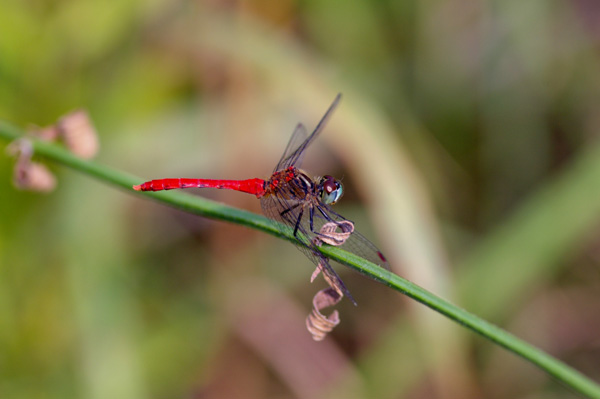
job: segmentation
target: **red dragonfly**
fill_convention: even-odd
[[[344,294],[356,305],[355,301],[336,272],[332,268],[328,260],[317,248],[323,241],[338,246],[389,270],[389,264],[381,252],[368,240],[362,235],[354,230],[354,224],[330,208],[342,197],[343,187],[339,181],[328,175],[318,178],[312,179],[299,168],[307,148],[320,134],[341,99],[339,93],[312,133],[308,135],[304,125],[298,124],[280,160],[277,164],[271,177],[267,180],[257,178],[244,180],[227,180],[184,178],[172,178],[153,180],[132,187],[138,191],[156,191],[187,188],[213,188],[234,190],[256,195],[260,199],[263,212],[271,219],[281,223],[274,224],[281,231],[292,230],[298,248],[318,266],[313,277],[320,271],[324,274],[324,278],[340,294]],[[334,239],[336,227],[346,233],[344,237],[337,241]],[[332,225],[334,233],[330,233]]]

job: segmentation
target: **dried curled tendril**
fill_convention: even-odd
[[[338,310],[334,310],[331,315],[327,316],[323,315],[320,311],[323,309],[336,304],[343,298],[334,288],[327,288],[318,292],[313,299],[313,309],[306,320],[306,326],[315,341],[320,341],[324,339],[328,333],[332,331],[340,322]]]
[[[354,224],[349,221],[345,220],[341,222],[329,222],[323,225],[320,231],[320,235],[316,239],[315,245],[319,245],[323,242],[333,246],[339,246],[343,244],[347,240],[354,230]],[[336,231],[340,228],[340,232]]]
[[[313,309],[306,320],[307,329],[311,334],[315,341],[320,341],[340,323],[338,310],[334,310],[331,315],[326,316],[321,313],[322,309],[335,305],[343,298],[343,291],[336,280],[332,280],[327,273],[322,273],[323,277],[330,287],[320,291],[313,297]],[[345,243],[354,230],[354,224],[349,221],[343,221],[341,222],[331,222],[324,224],[320,230],[319,238],[315,238],[315,245],[320,245],[324,243],[335,246],[339,246]],[[320,262],[311,277],[311,283],[322,271],[322,263]]]
[[[67,148],[76,155],[89,160],[98,152],[99,146],[97,134],[86,111],[76,110],[60,118],[56,124],[48,127],[40,128],[36,127],[30,130],[28,137],[20,138],[12,142],[7,148],[7,153],[17,158],[13,174],[13,184],[19,189],[40,192],[50,192],[56,187],[56,180],[54,176],[46,166],[40,163],[32,161],[33,149],[31,139],[35,138],[44,141],[55,141],[62,140]]]

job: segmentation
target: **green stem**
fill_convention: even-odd
[[[557,379],[577,391],[592,398],[600,399],[600,385],[563,363],[537,348],[517,338],[511,334],[444,300],[416,285],[355,255],[336,247],[324,245],[320,249],[327,257],[346,265],[410,297],[531,362]],[[53,144],[33,140],[33,147],[36,155],[44,157],[94,177],[104,182],[112,184],[127,190],[134,194],[150,198],[201,216],[233,222],[266,232],[289,241],[295,242],[291,232],[282,232],[267,218],[245,211],[233,208],[199,197],[177,192],[138,193],[130,188],[135,184],[139,184],[140,178],[114,170],[93,162],[80,159],[61,147]],[[22,137],[22,131],[0,120],[0,137],[10,141]]]

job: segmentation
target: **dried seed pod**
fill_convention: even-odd
[[[99,143],[96,131],[91,121],[87,112],[83,110],[76,110],[64,116],[58,121],[56,125],[67,148],[75,154],[85,159],[89,159],[95,156],[99,148]]]
[[[41,192],[48,192],[53,190],[56,185],[56,180],[54,176],[45,165],[30,161],[33,154],[33,146],[30,140],[25,138],[21,138],[14,141],[8,145],[6,150],[8,154],[17,158],[13,173],[13,183],[17,189]]]
[[[331,288],[327,288],[318,292],[313,299],[313,309],[306,320],[306,326],[315,341],[320,341],[324,339],[328,333],[332,331],[340,322],[338,310],[334,310],[331,315],[326,316],[321,313],[322,309],[335,305],[341,300],[342,296],[335,290]]]
[[[17,189],[39,192],[51,192],[56,186],[56,179],[46,166],[42,164],[33,162],[28,158],[20,157],[15,165],[13,177],[13,183]]]
[[[35,127],[30,129],[30,133],[37,138],[43,141],[51,142],[57,140],[60,134],[59,128],[55,125],[50,126],[41,128]]]
[[[350,221],[345,220],[340,222],[330,222],[326,223],[321,227],[320,231],[320,235],[316,238],[319,242],[315,244],[319,245],[322,242],[335,246],[339,246],[345,243],[354,230],[354,224]],[[341,233],[337,231],[338,228],[341,229]]]

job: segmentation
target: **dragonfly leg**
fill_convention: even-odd
[[[321,240],[332,245],[342,245],[348,237],[353,232],[354,228],[354,223],[346,219],[334,212],[329,209],[331,212],[340,217],[341,220],[335,220],[327,214],[326,210],[322,206],[316,205],[321,215],[316,215],[320,218],[322,218],[330,224],[333,224],[342,229],[342,233],[338,233],[341,234],[349,234],[338,244],[332,244],[329,240],[333,237],[338,237],[338,234],[330,231],[329,227],[324,233],[323,229],[327,224],[323,225],[320,231],[314,231],[313,222],[314,213],[314,209],[312,206],[311,209],[310,228],[312,233],[319,237],[323,237]],[[350,224],[352,227],[350,231],[347,230],[347,224]]]
[[[309,216],[310,228],[311,232],[317,236],[325,237],[326,236],[319,231],[315,231],[314,226],[314,206],[311,206],[310,209]],[[338,223],[330,218],[321,208],[321,207],[317,206],[317,207],[324,217],[328,222]]]
[[[339,221],[333,220],[324,210],[321,206],[317,206],[317,207],[326,220],[330,222],[339,223]],[[341,215],[337,213],[330,208],[329,207],[328,211],[341,219],[345,221],[347,221],[352,222]]]
[[[284,210],[280,212],[280,216],[282,217],[289,212],[295,209],[299,206],[301,205],[301,203],[297,203],[292,206],[287,208]]]
[[[295,224],[293,236],[297,238],[297,233],[300,226],[300,223],[303,215],[304,209],[302,208],[299,213]]]
[[[293,223],[291,219],[288,214],[291,210],[292,211],[297,208],[301,205],[301,203],[297,203],[280,212],[280,217],[281,215],[282,219],[290,223],[290,224]],[[295,223],[294,231],[293,235],[297,238],[297,233],[299,229],[301,220],[303,215],[303,209],[301,209],[298,215],[297,219]]]
[[[314,217],[314,207],[312,206],[310,206],[309,211],[309,220],[310,228],[311,232],[315,233],[314,229],[314,225],[313,221]]]
[[[326,235],[325,235],[319,231],[315,231],[314,226],[314,219],[315,215],[314,210],[314,206],[310,206],[309,215],[309,219],[310,231],[318,237],[326,237]],[[322,215],[323,215],[326,221],[335,223],[339,223],[333,220],[317,205],[317,207]]]

